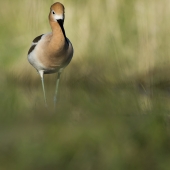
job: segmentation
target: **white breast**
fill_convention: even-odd
[[[37,43],[32,42],[31,48],[32,46],[36,46],[35,47],[28,55],[28,60],[33,67],[39,71],[42,70],[46,70],[46,67],[39,61],[38,56],[39,55],[41,55],[40,51],[44,50],[41,48],[41,46],[44,41],[46,36],[50,34],[51,33],[47,33],[46,35],[45,33]]]

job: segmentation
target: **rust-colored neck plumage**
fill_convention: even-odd
[[[57,47],[59,49],[62,48],[64,45],[65,47],[65,38],[63,34],[62,30],[58,22],[50,22],[51,27],[52,31],[52,35],[50,44],[52,47],[52,48],[54,47],[55,51]]]

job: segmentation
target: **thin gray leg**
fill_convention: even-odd
[[[58,90],[60,78],[61,72],[59,71],[57,76],[56,87],[54,97],[54,108],[56,108],[57,98]]]
[[[47,107],[46,94],[45,93],[44,80],[44,71],[42,70],[40,71],[39,72],[41,79],[43,91],[44,96],[45,106]]]

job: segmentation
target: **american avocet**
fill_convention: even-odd
[[[41,79],[44,97],[45,103],[47,107],[47,104],[44,85],[44,74],[58,73],[56,85],[56,88],[54,96],[54,107],[56,102],[59,83],[60,77],[62,71],[70,62],[72,58],[73,54],[73,49],[72,45],[70,41],[66,36],[64,28],[64,22],[65,16],[64,11],[64,7],[61,3],[57,2],[51,6],[49,16],[49,22],[51,26],[52,32],[50,33],[43,34],[39,36],[34,39],[30,48],[28,52],[28,60],[33,67],[39,72]]]

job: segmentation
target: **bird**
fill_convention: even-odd
[[[49,15],[48,17],[50,26],[52,31],[48,33],[42,34],[33,39],[31,46],[28,52],[28,60],[31,65],[37,70],[40,76],[41,80],[44,98],[45,106],[49,106],[47,104],[45,88],[44,83],[44,74],[48,74],[57,73],[56,88],[55,87],[54,100],[54,107],[55,107],[57,100],[57,96],[60,78],[62,72],[65,67],[69,64],[72,59],[74,51],[73,46],[71,42],[66,36],[65,30],[64,28],[65,12],[65,8],[63,4],[59,2],[55,2],[55,3],[51,5]]]

